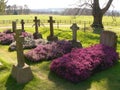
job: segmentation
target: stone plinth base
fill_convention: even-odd
[[[23,84],[21,83],[26,83],[33,79],[33,75],[31,70],[29,66],[25,64],[25,66],[23,67],[18,67],[17,65],[13,65],[12,72],[12,77],[16,79],[17,82]]]
[[[49,41],[58,41],[58,37],[54,36],[48,36],[47,39]]]
[[[33,35],[35,40],[36,39],[42,38],[42,35],[39,33],[34,33]]]
[[[73,47],[76,48],[82,48],[82,44],[78,41],[72,41],[74,40],[70,41],[71,42],[72,42]]]

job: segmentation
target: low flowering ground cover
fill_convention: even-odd
[[[13,34],[11,33],[12,34],[8,33],[10,34],[2,33],[0,33],[0,44],[5,45],[7,45],[11,44],[14,40]]]
[[[9,45],[13,42],[15,41],[14,38],[14,34],[15,33],[11,32],[11,30],[6,30],[2,32],[0,32],[0,44],[5,45]],[[30,36],[32,35],[26,32],[22,32],[22,36],[25,37]]]
[[[31,50],[26,53],[25,52],[25,57],[29,60],[34,62],[38,62],[39,61],[51,59],[55,58],[60,57],[65,54],[71,51],[72,49],[72,43],[68,41],[62,40],[61,41],[53,42],[51,42],[47,44],[43,45],[39,45],[34,49]]]
[[[96,72],[106,69],[113,66],[117,61],[118,59],[118,53],[116,53],[116,52],[113,48],[100,44],[95,45],[90,47],[79,49],[74,49],[69,53],[64,55],[64,56],[53,60],[50,66],[50,70],[55,73],[59,76],[68,80],[74,83],[77,83],[88,78],[93,74]]]

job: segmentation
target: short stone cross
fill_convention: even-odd
[[[53,25],[54,22],[55,24],[55,20],[53,20],[52,16],[50,16],[48,21],[50,24],[50,36],[54,36]]]
[[[22,32],[26,31],[24,29],[24,25],[25,23],[23,19],[21,21],[21,26]]]
[[[26,83],[31,80],[32,80],[33,76],[32,72],[29,66],[30,65],[25,64],[25,62],[23,52],[23,44],[24,38],[21,36],[22,30],[16,30],[14,38],[15,38],[16,42],[17,57],[17,62],[18,60],[17,65],[13,65],[12,72],[12,77],[15,78],[18,83]]]
[[[20,37],[20,36],[22,32],[21,30],[17,30],[15,34],[17,34],[13,37],[15,37],[16,43],[16,47],[17,55],[18,65],[19,67],[23,67],[25,62],[24,59],[23,51],[23,47],[24,37]]]
[[[34,20],[33,20],[35,23],[35,33],[38,33],[38,26],[40,25],[40,21],[41,20],[37,19],[36,15]]]
[[[69,28],[72,29],[73,37],[73,41],[76,42],[77,42],[77,30],[79,30],[79,28],[76,23],[72,23],[74,24]]]
[[[14,33],[16,29],[16,22],[14,21],[12,21],[12,29]]]

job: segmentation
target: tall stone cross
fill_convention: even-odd
[[[48,21],[50,24],[50,36],[54,36],[53,25],[54,22],[55,24],[55,20],[53,20],[52,16],[50,16]]]
[[[24,59],[23,50],[23,45],[24,37],[20,36],[22,32],[21,30],[16,30],[15,34],[17,34],[13,37],[15,37],[16,43],[17,56],[18,64],[17,63],[18,67],[23,67],[25,63]]]
[[[24,29],[24,25],[25,23],[23,19],[21,21],[21,26],[22,32],[26,31]]]
[[[37,19],[36,15],[34,20],[33,20],[35,23],[35,33],[38,33],[38,25],[40,24],[40,20],[38,19]]]
[[[77,30],[79,30],[79,28],[76,23],[72,23],[74,24],[69,28],[72,29],[73,37],[73,41],[76,42],[77,42]]]
[[[16,30],[14,38],[15,38],[16,42],[17,57],[18,62],[17,65],[13,65],[12,72],[12,77],[16,79],[17,83],[21,83],[21,84],[29,82],[31,79],[32,81],[33,76],[32,72],[29,66],[30,65],[25,64],[25,62],[23,52],[23,45],[24,37],[20,36],[22,32],[22,30]]]

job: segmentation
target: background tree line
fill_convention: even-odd
[[[12,15],[23,14],[29,14],[30,12],[30,10],[26,4],[23,6],[17,6],[16,4],[12,5],[7,5],[7,1],[5,0],[0,0],[0,15],[6,15],[4,14],[8,15]]]

